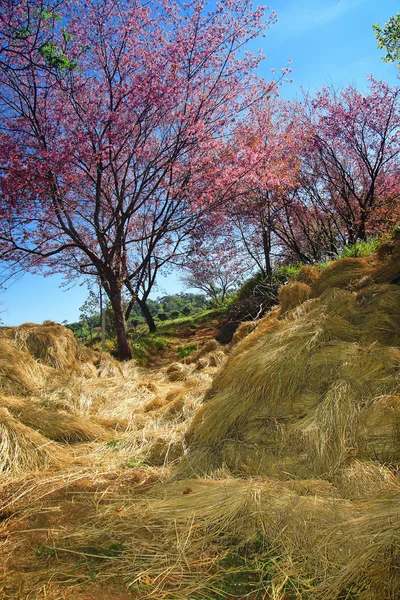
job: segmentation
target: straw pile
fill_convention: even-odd
[[[55,566],[54,577],[65,569],[63,563],[70,551],[84,557],[91,550],[107,558],[96,565],[98,581],[106,581],[108,577],[124,578],[133,593],[141,598],[202,599],[217,597],[245,598],[250,592],[254,598],[288,598],[298,589],[297,597],[307,597],[323,600],[336,600],[352,593],[352,597],[367,600],[374,598],[397,598],[400,587],[396,571],[400,554],[400,528],[398,495],[388,495],[384,500],[359,503],[341,499],[333,487],[321,481],[285,482],[266,478],[254,480],[230,479],[210,480],[192,479],[153,486],[147,493],[126,500],[97,497],[97,509],[88,523],[53,538],[47,542],[57,550],[59,564]],[[119,549],[112,555],[106,554],[109,547]]]
[[[297,282],[284,286],[279,295],[281,304],[259,321],[241,326],[228,355],[213,340],[185,359],[148,377],[132,363],[126,373],[112,363],[82,377],[76,368],[70,398],[58,396],[58,402],[72,405],[68,417],[83,413],[125,424],[121,437],[96,445],[98,461],[105,466],[106,479],[124,457],[126,469],[139,464],[144,470],[149,466],[159,475],[141,489],[121,491],[119,485],[87,489],[83,494],[90,499],[83,519],[73,525],[46,530],[46,542],[53,553],[46,565],[52,582],[92,581],[93,571],[100,586],[110,581],[124,581],[135,597],[177,600],[223,598],[347,600],[394,600],[400,597],[400,484],[398,473],[400,458],[400,291],[400,241],[396,239],[374,257],[336,261],[320,273],[313,267],[301,268]],[[21,442],[32,432],[36,449],[54,451],[60,447],[29,426],[44,420],[45,396],[39,395],[29,416],[26,398],[7,398],[0,411],[12,449],[17,439],[10,434],[19,427]],[[38,469],[54,463],[54,454],[43,460]],[[172,468],[173,479],[164,483]],[[3,469],[11,469],[9,458]]]
[[[207,401],[194,417],[187,438],[189,452],[181,467],[181,475],[210,474],[224,467],[237,474],[273,475],[282,478],[324,477],[331,478],[356,457],[391,464],[399,461],[400,431],[400,286],[387,283],[375,284],[375,278],[381,278],[384,269],[379,256],[359,259],[342,259],[331,265],[308,285],[302,282],[284,286],[279,293],[282,303],[278,316],[275,310],[259,322],[257,328],[235,346],[231,357],[215,378],[211,389],[206,396]],[[391,280],[398,269],[394,265],[395,250],[400,244],[398,240],[391,253],[385,255],[384,264],[388,264],[387,279]],[[309,290],[318,298],[304,302],[309,296]]]
[[[64,369],[73,367],[79,358],[79,347],[76,339],[70,330],[52,322],[47,321],[42,325],[37,325],[29,323],[22,325],[16,329],[15,336],[15,344],[17,349],[29,352],[31,355],[41,363],[48,365],[57,369]]]
[[[278,297],[282,316],[283,315],[295,308],[310,298],[311,294],[311,290],[310,286],[302,282],[292,282],[294,283],[289,283],[278,289]]]
[[[25,395],[37,391],[45,384],[47,372],[46,368],[35,361],[29,353],[17,350],[8,339],[2,338],[0,341],[0,388],[3,393],[10,394],[20,394]]]
[[[7,408],[0,407],[0,473],[9,472],[15,473],[22,472],[30,472],[44,469],[54,466],[60,466],[66,463],[67,455],[62,449],[53,442],[51,442],[38,432],[23,424],[11,415]]]

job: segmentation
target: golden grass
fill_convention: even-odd
[[[191,364],[196,362],[205,355],[211,352],[222,349],[220,345],[215,339],[211,339],[206,342],[203,346],[196,351],[193,352],[188,356],[184,359],[186,364]]]
[[[98,581],[106,581],[108,577],[125,577],[130,583],[131,590],[142,598],[176,599],[207,598],[221,588],[227,592],[228,575],[235,578],[238,585],[245,580],[243,596],[237,587],[236,597],[243,597],[251,591],[255,597],[274,597],[282,600],[298,585],[301,593],[317,599],[329,598],[333,600],[354,587],[360,591],[360,598],[396,598],[399,580],[396,575],[399,511],[398,498],[391,497],[376,503],[354,503],[341,499],[328,483],[316,480],[282,482],[270,479],[243,480],[237,479],[206,480],[190,479],[177,482],[157,485],[136,498],[103,501],[99,498],[96,511],[86,525],[82,524],[72,532],[59,535],[53,541],[59,561],[53,576],[65,571],[69,551],[84,557],[89,548],[106,548],[112,545],[124,549],[117,556],[111,557],[98,566]],[[366,594],[365,589],[377,593],[379,579],[383,575],[384,596]]]
[[[45,367],[37,363],[27,352],[23,352],[15,349],[10,341],[6,339],[0,339],[0,384],[2,392],[8,394],[20,394],[25,395],[37,391],[45,384],[47,372]]]
[[[311,285],[318,279],[320,275],[320,271],[315,267],[310,266],[306,265],[300,266],[300,268],[298,273],[296,277],[296,281]]]
[[[305,283],[296,281],[280,287],[278,291],[278,295],[281,313],[283,315],[300,305],[311,297],[311,289],[309,285]]]
[[[42,325],[24,324],[17,328],[15,332],[15,344],[18,349],[29,352],[32,356],[40,362],[58,369],[64,369],[73,367],[79,358],[79,347],[76,338],[70,330],[51,322],[46,322]]]
[[[15,473],[22,472],[27,473],[65,464],[67,460],[67,454],[58,446],[36,431],[25,425],[11,415],[9,411],[4,407],[0,407],[0,472],[10,472]]]
[[[381,325],[394,317],[400,305],[398,286],[388,286],[380,293],[376,286],[369,286],[357,293],[334,289],[325,291],[321,297],[296,309],[288,320],[267,319],[251,334],[235,347],[234,353],[215,379],[204,405],[195,416],[188,434],[189,456],[206,458],[208,473],[221,467],[249,473],[249,457],[253,454],[264,459],[257,462],[265,465],[265,470],[257,468],[257,473],[271,474],[271,462],[277,466],[282,455],[285,469],[288,457],[296,458],[289,473],[304,476],[304,465],[310,469],[309,473],[321,476],[331,475],[358,451],[366,458],[386,460],[398,459],[400,434],[393,408],[383,413],[374,408],[375,421],[370,415],[375,398],[385,395],[398,395],[400,388],[400,350],[382,343],[393,341],[398,328]],[[279,442],[268,437],[264,425],[274,418],[283,432]],[[205,472],[199,463],[192,465],[195,473]],[[381,342],[369,345],[374,336]],[[236,452],[240,460],[229,460]],[[224,444],[231,449],[228,453],[223,449]],[[243,450],[250,444],[253,450]],[[208,461],[214,455],[214,463]],[[182,472],[188,472],[185,464]]]
[[[318,279],[315,280],[312,285],[312,292],[314,297],[318,297],[326,290],[330,288],[340,288],[355,289],[366,281],[370,280],[375,264],[373,256],[364,258],[343,258],[335,261],[322,271]]]
[[[258,321],[247,321],[240,323],[233,336],[231,344],[232,347],[237,345],[244,338],[255,330],[258,324]]]

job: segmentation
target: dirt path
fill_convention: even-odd
[[[156,355],[150,357],[145,368],[149,370],[149,375],[151,378],[151,373],[162,368],[166,367],[170,364],[181,360],[178,353],[179,349],[193,344],[199,348],[207,341],[215,338],[219,331],[219,326],[218,321],[212,321],[195,326],[195,328],[183,327],[176,331],[174,335],[168,335],[168,345],[166,349],[161,351]]]

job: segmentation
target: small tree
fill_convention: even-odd
[[[228,236],[219,235],[214,231],[205,230],[200,238],[200,231],[196,231],[196,238],[193,242],[192,254],[182,267],[184,274],[181,281],[188,287],[201,290],[210,298],[213,305],[218,306],[224,303],[229,293],[242,283],[244,279],[251,271],[251,262],[246,254],[242,252],[240,247]]]

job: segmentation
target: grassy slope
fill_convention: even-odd
[[[161,323],[157,335],[143,334],[137,342],[138,352],[147,360],[147,365],[120,373],[115,365],[103,365],[104,377],[79,378],[74,389],[60,377],[51,391],[43,389],[37,399],[27,396],[41,407],[44,402],[56,412],[61,401],[67,404],[70,390],[72,400],[90,398],[92,414],[109,419],[107,440],[61,445],[71,461],[49,471],[16,473],[4,477],[0,485],[0,549],[3,559],[0,575],[0,597],[6,600],[92,600],[146,598],[193,600],[229,598],[257,600],[272,597],[277,600],[316,599],[312,581],[304,571],[301,575],[268,539],[267,532],[275,527],[276,501],[283,507],[279,529],[289,539],[292,534],[288,514],[294,514],[299,523],[304,523],[313,547],[319,544],[318,514],[326,525],[332,517],[331,505],[346,510],[350,501],[338,498],[330,482],[320,480],[299,482],[304,487],[299,494],[291,484],[268,479],[222,479],[228,475],[222,471],[214,478],[168,483],[185,432],[218,368],[211,365],[215,350],[201,356],[195,350],[181,363],[179,353],[188,346],[204,347],[216,334],[218,312],[207,311],[193,317]],[[369,532],[363,519],[353,525],[354,516],[349,513],[348,530],[351,535],[364,527],[366,539],[373,539],[382,544],[382,557],[398,539],[393,531],[389,546],[373,531]],[[336,598],[372,600],[367,591],[361,596],[345,580]],[[396,512],[390,517],[376,513],[376,523],[396,523]],[[166,460],[154,461],[157,452]],[[301,539],[300,529],[294,539]],[[321,561],[321,574],[326,565]]]

